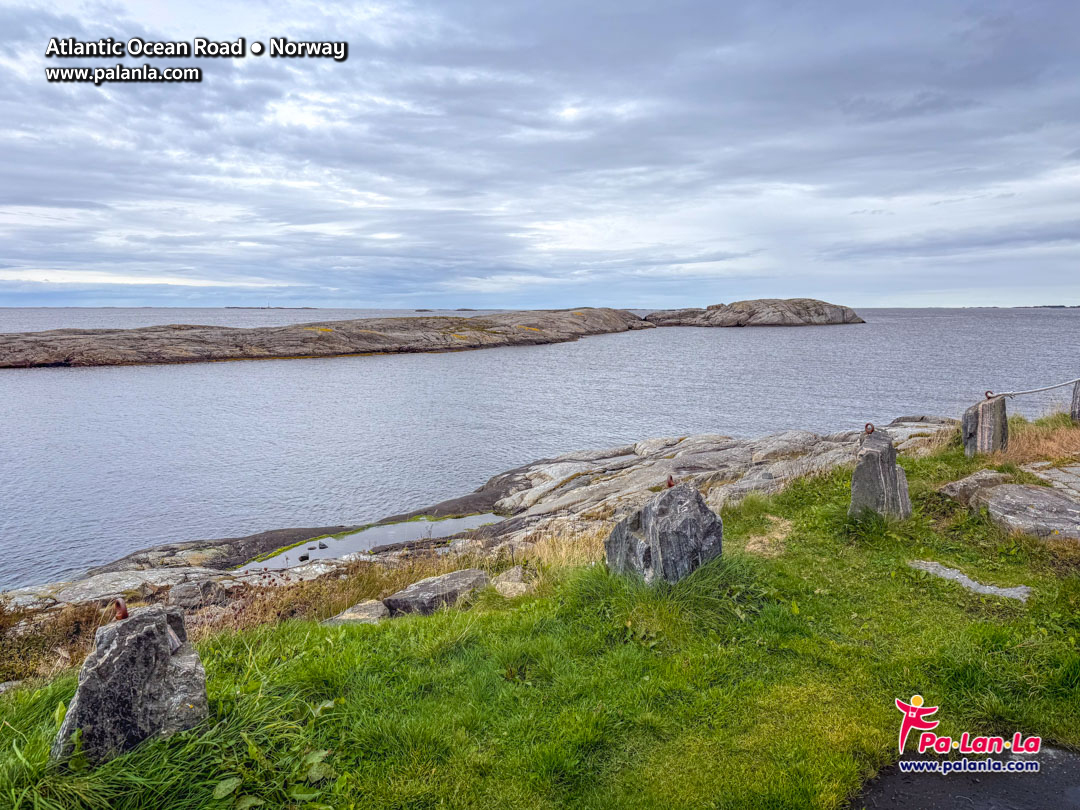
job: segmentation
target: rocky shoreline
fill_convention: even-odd
[[[767,299],[716,305],[706,310],[659,311],[644,318],[625,310],[602,308],[522,311],[470,317],[396,317],[308,323],[254,328],[188,325],[153,326],[131,329],[65,329],[0,335],[0,368],[169,364],[248,359],[308,358],[372,354],[455,351],[506,346],[536,345],[572,341],[580,337],[678,325],[711,326],[777,326],[863,323],[851,309],[811,299]]]
[[[405,514],[386,518],[379,523],[399,522],[416,515],[442,516],[490,510],[504,517],[503,521],[449,537],[389,545],[335,559],[323,559],[279,571],[235,571],[235,567],[261,554],[300,542],[361,527],[332,527],[275,530],[245,537],[169,544],[139,551],[89,571],[79,580],[15,589],[0,595],[14,609],[49,612],[70,605],[108,602],[120,596],[130,599],[148,596],[184,583],[211,581],[226,592],[243,587],[272,587],[334,575],[358,561],[392,565],[419,548],[440,547],[451,553],[521,556],[537,541],[550,536],[608,530],[622,517],[636,509],[667,484],[668,478],[697,487],[712,510],[753,492],[774,493],[796,478],[853,463],[862,433],[861,429],[823,435],[797,429],[754,439],[738,439],[715,434],[650,439],[614,448],[573,452],[497,474],[473,493]],[[941,433],[956,431],[958,421],[926,415],[895,419],[887,429],[901,452],[914,452]]]

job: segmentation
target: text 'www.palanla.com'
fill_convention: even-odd
[[[131,67],[118,64],[111,67],[45,67],[46,78],[50,82],[85,82],[97,85],[108,82],[202,82],[201,68],[191,67],[170,67],[160,68],[150,65]]]

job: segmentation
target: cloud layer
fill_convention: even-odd
[[[0,148],[0,304],[252,304],[362,306],[680,306],[764,296],[814,295],[856,305],[944,305],[1080,303],[1080,57],[1075,46],[1080,7],[1069,2],[912,2],[903,4],[752,2],[440,2],[334,4],[310,3],[130,3],[22,4],[0,7]],[[268,58],[153,60],[154,65],[198,65],[205,75],[201,84],[50,84],[43,78],[46,64],[108,66],[109,60],[45,59],[45,46],[50,37],[235,40],[347,40],[349,61]]]

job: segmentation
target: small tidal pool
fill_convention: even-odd
[[[334,559],[387,544],[450,536],[466,530],[501,521],[501,517],[491,513],[483,513],[456,518],[421,518],[397,523],[371,526],[355,532],[310,540],[261,560],[250,562],[238,569],[242,571],[289,568],[319,559]]]

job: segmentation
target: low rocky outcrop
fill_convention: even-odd
[[[95,366],[155,363],[186,363],[218,360],[321,357],[361,354],[446,351],[516,345],[531,345],[570,341],[586,336],[649,328],[654,325],[627,311],[605,308],[584,308],[573,310],[538,310],[469,317],[424,317],[363,319],[251,328],[189,325],[152,326],[133,329],[66,329],[28,333],[0,334],[0,368],[21,368],[41,366]]]
[[[0,334],[0,368],[22,368],[48,366],[90,366],[202,362],[219,360],[322,357],[367,354],[451,351],[516,345],[534,345],[570,341],[587,336],[666,326],[789,326],[863,323],[852,309],[811,298],[749,300],[703,308],[654,312],[644,319],[626,310],[603,308],[523,311],[466,317],[431,316],[363,319],[249,328],[176,324],[128,329],[64,329],[39,332]]]
[[[1024,466],[1023,470],[1043,479],[1052,486],[1023,485],[1011,483],[1012,476],[991,470],[981,470],[960,480],[947,484],[940,489],[942,493],[975,511],[986,509],[990,520],[1005,531],[1021,533],[1045,539],[1056,538],[1080,539],[1080,465],[1056,467],[1048,462],[1040,462]]]
[[[204,671],[197,652],[187,639],[182,610],[152,606],[133,610],[128,618],[102,627],[97,631],[94,649],[86,660],[79,674],[77,690],[54,742],[51,754],[54,759],[61,759],[72,753],[74,732],[80,731],[80,750],[90,763],[100,763],[153,737],[164,737],[192,728],[207,718],[208,710]]]
[[[713,305],[705,309],[663,310],[646,315],[646,320],[659,326],[738,327],[747,326],[793,326],[859,324],[865,322],[851,308],[809,298],[760,299]]]
[[[984,469],[957,481],[947,483],[939,489],[941,493],[965,506],[969,506],[976,494],[983,490],[991,488],[1012,481],[1012,476],[992,470]]]
[[[1015,484],[1003,484],[978,491],[970,503],[975,508],[985,508],[991,520],[1004,530],[1017,532],[1042,538],[1064,538],[1080,540],[1080,501],[1053,487]]]
[[[856,464],[852,479],[849,515],[856,516],[868,511],[887,517],[902,519],[910,517],[912,510],[905,471],[896,464],[897,454],[891,437],[885,429],[876,429],[862,437],[856,457]]]
[[[481,569],[465,569],[425,579],[415,583],[382,600],[392,616],[417,613],[426,615],[432,613],[440,607],[455,604],[459,599],[488,584],[487,574]]]
[[[687,484],[682,484],[663,491],[616,525],[604,543],[608,567],[612,572],[641,576],[648,584],[661,579],[670,583],[678,582],[702,565],[722,553],[723,525],[721,518],[709,509],[697,489]]]
[[[1008,444],[1008,427],[1006,401],[1004,397],[994,397],[980,402],[970,407],[964,412],[961,423],[961,433],[965,454],[969,457],[979,454],[987,454],[1006,451]]]
[[[352,624],[376,624],[390,616],[390,611],[382,601],[375,599],[360,602],[335,616],[322,622],[325,625]]]

